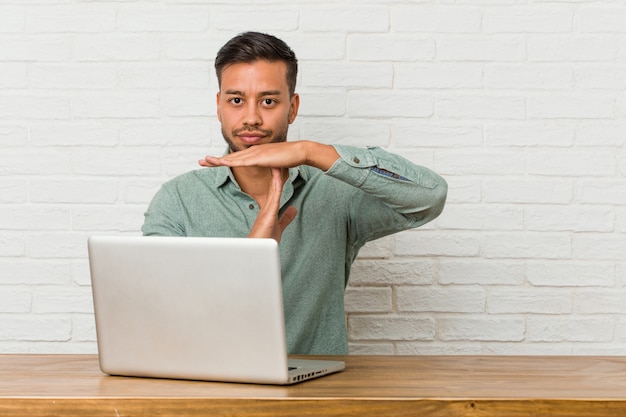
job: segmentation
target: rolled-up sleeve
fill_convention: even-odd
[[[385,205],[409,218],[416,222],[413,227],[429,222],[435,218],[443,211],[448,189],[446,181],[432,170],[415,164],[400,156],[386,151],[378,147],[366,148],[360,148],[342,145],[334,145],[340,157],[326,173],[326,174],[360,189],[382,201]]]

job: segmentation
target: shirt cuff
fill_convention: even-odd
[[[371,172],[370,168],[375,167],[377,163],[376,159],[367,148],[360,148],[343,145],[332,145],[341,157],[330,167],[326,174],[358,187],[363,183]]]

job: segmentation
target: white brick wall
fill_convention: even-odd
[[[231,2],[212,0],[0,0],[0,352],[95,352],[95,337],[85,243],[91,233],[138,234],[148,202],[162,181],[195,167],[197,158],[224,148],[215,114],[213,59],[218,48],[236,33],[251,29],[272,32],[290,43],[300,58],[301,115],[290,131],[292,139],[305,138],[330,143],[384,146],[441,173],[450,183],[448,206],[433,224],[367,244],[356,263],[345,299],[352,352],[392,354],[626,354],[626,3],[613,0],[430,0],[410,1],[250,0]]]

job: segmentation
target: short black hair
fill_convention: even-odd
[[[251,63],[260,60],[265,60],[271,62],[281,61],[286,63],[287,68],[286,77],[290,95],[295,93],[298,65],[297,59],[295,54],[289,46],[283,41],[275,36],[258,32],[245,32],[236,36],[227,42],[218,52],[215,61],[215,69],[219,84],[221,89],[221,79],[223,70],[228,66],[239,63]]]

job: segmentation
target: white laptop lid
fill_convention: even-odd
[[[288,373],[278,247],[273,239],[91,236],[88,242],[100,365],[104,373],[119,375],[283,384],[290,383]]]

